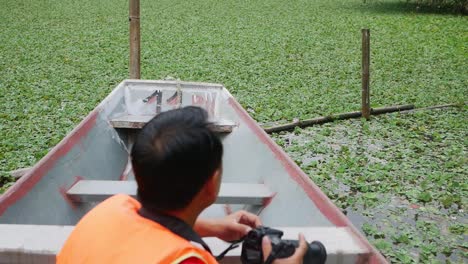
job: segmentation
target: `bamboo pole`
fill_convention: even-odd
[[[369,89],[370,77],[370,33],[369,29],[362,29],[362,116],[368,120],[370,119],[370,93]]]
[[[130,33],[129,32],[130,37],[129,42],[130,40],[130,59],[129,63],[130,77],[132,79],[140,79],[140,0],[129,0],[129,19],[130,25],[129,29]]]
[[[341,120],[354,118],[358,118],[362,116],[362,112],[358,111],[354,111],[356,112],[351,112],[338,114],[334,115],[321,117],[299,121],[285,124],[271,127],[264,129],[266,133],[272,133],[276,132],[292,130],[296,127],[305,127],[313,125],[326,123],[335,121],[336,120]],[[372,109],[371,110],[371,114],[376,115],[407,110],[414,109],[414,105],[400,105],[398,106],[394,106]]]
[[[412,113],[417,111],[436,110],[448,108],[453,107],[458,107],[460,108],[468,104],[468,102],[464,102],[460,103],[456,103],[439,105],[432,106],[420,108],[413,109],[402,111],[401,114],[407,114]]]

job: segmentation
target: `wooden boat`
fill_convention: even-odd
[[[386,263],[385,259],[379,253],[310,179],[261,128],[222,85],[216,84],[167,81],[124,80],[70,133],[0,198],[0,263],[53,263],[56,254],[79,219],[99,202],[116,193],[136,194],[136,187],[128,155],[135,133],[151,118],[161,112],[181,106],[194,105],[205,108],[216,124],[225,148],[223,182],[218,200],[202,214],[206,217],[218,217],[235,210],[242,209],[259,214],[264,224],[284,230],[286,238],[297,238],[297,232],[303,232],[308,240],[319,240],[325,245],[327,252],[327,263]],[[227,244],[215,238],[206,238],[215,254],[225,249]],[[240,249],[228,253],[222,263],[239,263]]]

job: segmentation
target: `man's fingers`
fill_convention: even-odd
[[[240,235],[239,239],[240,238],[244,236],[248,234],[247,233],[252,229],[250,226],[239,223],[234,223],[236,224],[232,225],[233,231],[234,231]]]
[[[296,259],[303,259],[307,251],[308,247],[308,245],[303,235],[301,234],[299,234],[299,246],[296,250],[293,256]]]
[[[240,213],[239,222],[240,223],[248,225],[253,228],[260,226],[262,224],[260,218],[256,215],[249,212],[243,211],[238,212]]]
[[[262,240],[262,247],[263,257],[263,261],[267,261],[266,260],[270,254],[272,250],[271,242],[268,236],[264,236]]]

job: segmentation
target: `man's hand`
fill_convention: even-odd
[[[299,246],[291,257],[287,258],[277,259],[273,261],[273,264],[301,264],[303,263],[303,259],[307,251],[308,246],[303,235],[299,233]],[[271,253],[272,249],[271,242],[268,236],[264,236],[262,242],[262,250],[264,258],[265,262]]]
[[[237,240],[245,236],[251,229],[261,225],[261,221],[258,216],[248,212],[241,210],[225,217],[220,219],[197,219],[195,224],[194,229],[200,236],[205,237],[212,236],[217,237],[225,241],[232,241]]]

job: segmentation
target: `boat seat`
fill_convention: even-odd
[[[155,116],[141,115],[142,116],[134,115],[121,115],[123,116],[116,117],[110,120],[110,124],[115,128],[121,128],[140,129],[149,121]],[[218,120],[211,121],[214,125],[214,131],[220,133],[230,133],[236,125],[234,122],[227,120],[223,120],[222,119]]]
[[[0,224],[0,263],[8,263],[12,264],[23,263],[27,263],[44,264],[55,263],[55,256],[59,251],[74,227],[70,226],[36,225],[18,225]],[[349,229],[345,227],[279,227],[284,233],[283,239],[296,239],[299,232],[304,234],[305,238],[309,241],[317,240],[322,242],[326,248],[327,252],[327,263],[339,264],[348,263],[366,263],[370,255],[369,250],[356,240]],[[229,244],[216,238],[204,238],[205,242],[209,245],[214,255],[218,255],[229,246]],[[228,252],[224,259],[219,263],[240,263],[241,246]]]
[[[111,181],[89,180],[80,180],[67,191],[67,195],[73,200],[79,202],[90,202],[101,201],[115,194],[126,194],[135,197],[137,192],[137,186],[135,181]],[[236,183],[222,183],[216,204],[239,204],[260,205],[264,204],[265,199],[273,197],[274,193],[267,188],[264,184]]]

